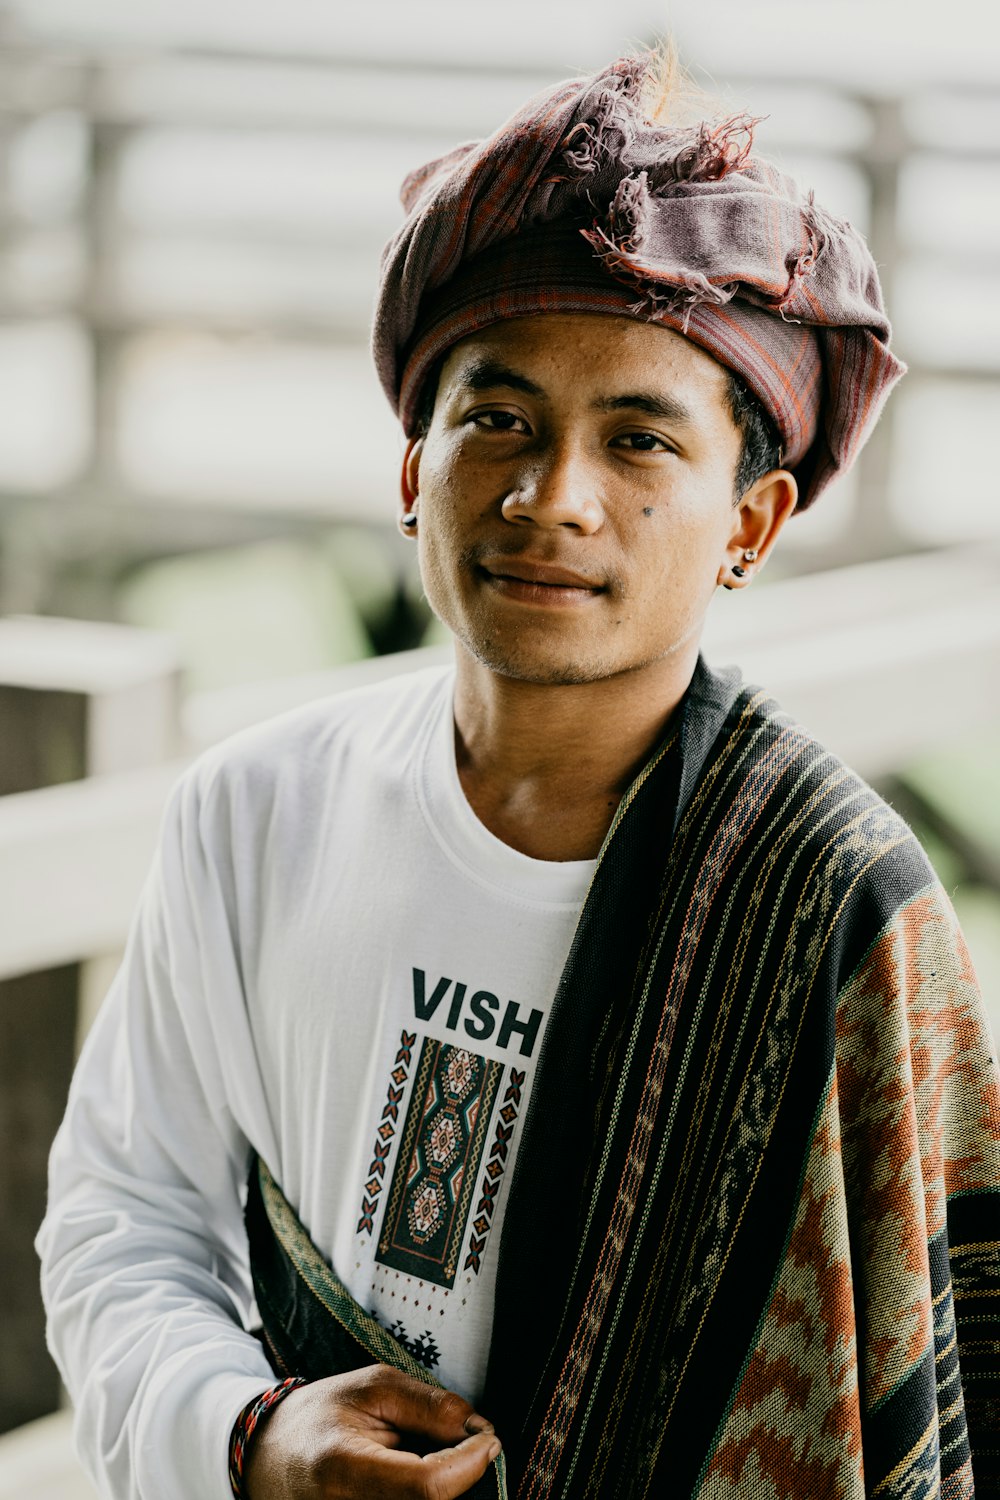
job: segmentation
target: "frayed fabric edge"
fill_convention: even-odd
[[[598,225],[581,232],[608,272],[620,281],[634,286],[640,295],[628,310],[634,315],[652,314],[659,312],[684,313],[684,330],[686,334],[691,314],[696,307],[704,305],[722,306],[731,300],[739,290],[739,281],[716,284],[699,272],[690,272],[670,282],[652,277],[648,268],[637,266],[630,257],[624,244],[614,238]]]

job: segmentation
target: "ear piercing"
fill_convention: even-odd
[[[409,529],[415,528],[417,524],[418,518],[416,514],[411,512],[401,518],[401,523],[402,527]]]
[[[743,558],[747,563],[752,563],[756,561],[758,557],[758,549],[754,548],[744,549]],[[746,577],[746,569],[739,565],[733,565],[731,571],[736,577],[741,578]],[[723,586],[728,589],[732,589],[733,584],[724,584]]]

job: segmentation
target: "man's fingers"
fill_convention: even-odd
[[[420,1460],[426,1472],[433,1477],[426,1491],[431,1500],[452,1500],[453,1496],[463,1495],[482,1477],[501,1450],[501,1444],[492,1431],[469,1437],[453,1447],[429,1453]]]
[[[458,1444],[470,1434],[493,1428],[469,1403],[456,1393],[428,1385],[409,1375],[382,1366],[374,1367],[366,1388],[351,1393],[354,1404],[401,1431],[418,1434],[445,1444]]]
[[[384,1365],[305,1384],[270,1412],[250,1446],[245,1475],[245,1490],[257,1500],[392,1500],[450,1500],[466,1493],[482,1477],[501,1446],[490,1428],[470,1435],[465,1423],[481,1426],[485,1422],[461,1396],[426,1384]]]
[[[363,1492],[366,1496],[405,1497],[409,1500],[453,1500],[467,1493],[483,1475],[500,1450],[500,1441],[492,1433],[481,1433],[464,1439],[455,1445],[420,1456],[383,1447],[373,1447],[353,1472],[356,1479],[363,1482]]]

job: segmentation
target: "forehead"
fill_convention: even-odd
[[[476,370],[495,364],[521,373],[552,395],[567,387],[581,395],[613,395],[634,389],[656,388],[677,393],[682,388],[688,397],[713,407],[720,404],[727,411],[728,372],[722,364],[683,335],[663,326],[631,318],[597,313],[546,313],[494,323],[464,338],[449,350],[442,365],[441,386],[462,386]]]

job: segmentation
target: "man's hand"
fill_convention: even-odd
[[[378,1365],[311,1383],[290,1394],[267,1415],[249,1447],[243,1485],[250,1500],[424,1500],[451,1500],[466,1493],[486,1471],[501,1446],[490,1425],[459,1395],[427,1385],[388,1366]]]

